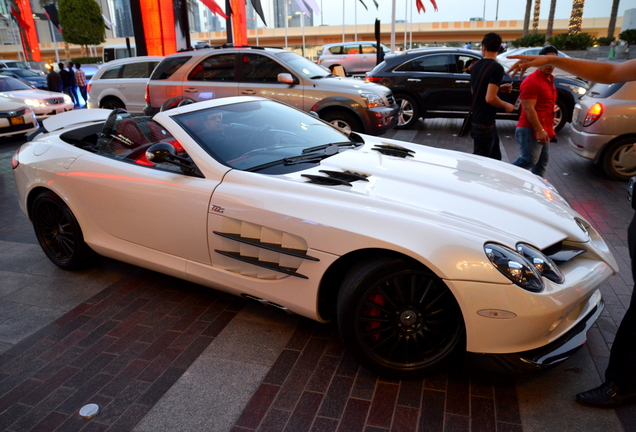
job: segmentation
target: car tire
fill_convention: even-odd
[[[362,262],[352,268],[345,277],[338,296],[337,307],[338,326],[341,337],[352,355],[367,369],[383,376],[399,379],[416,379],[436,372],[461,350],[465,350],[465,328],[461,310],[454,296],[441,279],[419,264],[393,257],[379,257]]]
[[[351,114],[340,110],[329,112],[322,116],[320,118],[343,130],[347,132],[355,131],[356,132],[364,133],[361,123]]]
[[[603,153],[601,162],[603,169],[608,176],[614,180],[625,181],[636,175],[636,153],[634,150],[634,145],[636,142],[636,138],[632,137],[625,137],[614,141],[607,146]]]
[[[399,108],[398,118],[398,122],[395,128],[398,129],[408,129],[412,127],[419,121],[420,115],[419,109],[414,98],[408,95],[397,95],[394,97]]]
[[[111,97],[105,99],[101,101],[100,108],[107,109],[111,109],[111,110],[120,108],[121,109],[126,109],[125,105],[120,99]]]
[[[564,127],[567,122],[567,118],[571,117],[571,112],[568,116],[568,110],[565,103],[559,99],[557,99],[556,104],[556,108],[554,112],[554,131],[559,132]]]
[[[59,267],[66,270],[77,270],[85,267],[93,256],[93,252],[84,241],[83,233],[78,222],[69,208],[58,196],[48,190],[39,194],[34,200],[31,206],[31,216],[36,236],[42,249],[50,260]]]

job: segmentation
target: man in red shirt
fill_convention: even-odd
[[[549,158],[547,142],[555,138],[554,125],[554,111],[557,95],[552,74],[554,66],[547,64],[540,67],[521,82],[519,98],[522,104],[522,109],[515,133],[515,137],[520,149],[520,156],[513,164],[530,170],[535,174],[544,178]],[[559,52],[553,46],[547,45],[540,51],[540,55],[557,56]]]

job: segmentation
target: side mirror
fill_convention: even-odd
[[[170,144],[166,143],[158,143],[153,145],[146,150],[146,158],[150,161],[155,163],[172,162],[170,159],[176,156],[176,152],[175,147]]]
[[[278,82],[290,84],[296,84],[296,81],[293,76],[289,73],[279,73],[277,77]]]
[[[312,110],[312,111],[309,112],[309,114],[316,118],[320,118],[318,113],[317,112]]]

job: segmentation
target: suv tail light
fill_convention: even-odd
[[[145,99],[146,103],[150,104],[149,86],[148,83],[145,88]]]
[[[378,83],[381,82],[382,78],[380,77],[370,76],[366,76],[365,79],[366,82]]]
[[[595,122],[602,116],[603,110],[603,105],[599,103],[595,103],[595,104],[591,106],[586,114],[583,124],[583,128],[591,125]]]
[[[86,90],[88,95],[89,92],[90,93],[91,88],[91,84],[88,84]]]

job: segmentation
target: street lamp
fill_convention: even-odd
[[[300,11],[294,13],[297,15],[299,15],[301,23],[302,33],[302,56],[305,57],[305,40],[304,21],[304,17],[305,13]]]

